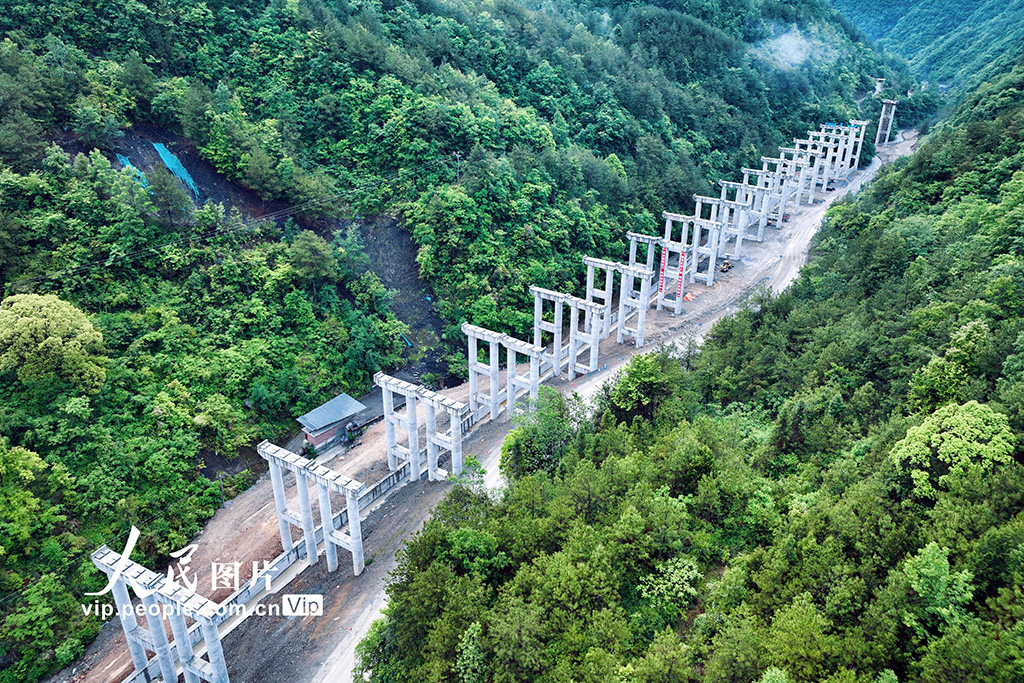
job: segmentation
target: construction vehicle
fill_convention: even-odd
[[[719,269],[723,273],[728,272],[733,266],[732,262],[727,260],[723,262]]]

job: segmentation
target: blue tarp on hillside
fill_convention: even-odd
[[[118,160],[124,168],[128,169],[133,176],[140,184],[143,188],[147,188],[149,184],[143,173],[131,163],[129,159],[125,156],[120,154],[115,154]]]
[[[161,143],[152,143],[162,160],[173,174],[193,191],[197,200],[199,197],[198,189],[192,178],[188,172],[177,157],[172,153]]]

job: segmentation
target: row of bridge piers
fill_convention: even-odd
[[[529,342],[466,322],[461,329],[467,338],[469,403],[458,402],[430,389],[378,372],[373,382],[382,390],[387,457],[390,474],[372,488],[264,440],[256,450],[268,462],[283,553],[265,569],[267,582],[301,560],[316,564],[322,542],[329,572],[339,567],[339,550],[349,552],[355,576],[365,568],[360,512],[404,481],[444,481],[449,473],[438,464],[447,453],[455,476],[463,472],[463,442],[474,423],[532,409],[541,381],[564,376],[570,379],[598,371],[601,342],[615,333],[617,343],[645,347],[646,316],[651,307],[681,314],[689,285],[713,286],[720,259],[742,259],[744,241],[763,242],[768,227],[780,227],[789,210],[811,203],[833,183],[849,178],[859,165],[867,121],[852,121],[847,125],[829,123],[780,149],[778,157],[761,157],[761,169],[742,168],[742,181],[719,181],[719,197],[696,195],[693,215],[663,212],[664,230],[659,236],[630,232],[627,263],[585,256],[586,280],[584,297],[531,285],[529,291],[534,299],[533,339]],[[218,629],[225,619],[217,615],[226,604],[262,599],[256,587],[239,591],[221,605],[187,591],[104,546],[92,554],[93,563],[108,576],[136,671],[131,681],[176,680],[180,670],[188,683],[229,683]],[[141,599],[144,607],[169,605],[178,610],[169,616],[173,642],[167,639],[162,617],[149,617],[144,627],[133,614],[129,586]],[[294,474],[298,511],[288,504],[284,476]],[[346,501],[340,512],[333,512],[331,494]],[[319,525],[313,511],[313,486],[316,491]],[[293,527],[299,530],[301,542],[292,540]]]

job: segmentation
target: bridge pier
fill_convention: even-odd
[[[93,564],[108,577],[135,669],[134,679],[154,680],[158,675],[166,682],[178,682],[177,665],[181,666],[186,683],[230,683],[217,624],[218,605],[170,580],[167,576],[153,572],[103,545],[92,553]],[[136,608],[128,591],[129,585],[139,597],[148,629],[138,623]],[[194,646],[203,641],[206,649],[206,659],[194,655]],[[164,620],[165,615],[170,621],[172,640],[168,640]],[[186,626],[185,617],[198,622],[190,629]],[[146,649],[154,653],[153,660],[147,659]]]

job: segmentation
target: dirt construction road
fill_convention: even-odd
[[[324,615],[315,617],[250,616],[222,638],[232,683],[351,681],[355,647],[385,604],[388,573],[397,565],[396,552],[428,520],[431,510],[450,488],[449,484],[422,481],[404,486],[364,513],[363,530],[367,567],[359,577],[352,576],[347,552],[339,553],[339,570],[328,574],[324,560],[302,572],[282,593],[323,593]],[[905,132],[898,142],[883,150],[869,168],[859,171],[849,184],[817,198],[822,202],[800,208],[780,230],[768,229],[764,243],[744,242],[744,256],[732,270],[716,277],[714,288],[689,285],[696,298],[685,307],[682,316],[650,310],[646,330],[648,350],[666,342],[690,339],[698,342],[717,319],[736,311],[754,290],[766,285],[778,293],[794,280],[807,255],[810,242],[829,204],[871,180],[883,163],[910,153],[916,144],[916,134]],[[200,546],[191,564],[197,568],[200,594],[221,600],[228,591],[210,591],[210,562],[241,562],[241,580],[249,579],[252,561],[273,559],[281,550],[269,477],[265,477],[217,513],[194,542]],[[133,668],[116,618],[105,626],[102,634],[73,666],[48,679],[52,682],[77,681],[108,683],[122,680]],[[383,423],[376,423],[351,449],[335,448],[319,457],[317,461],[370,485],[387,475]],[[511,427],[504,415],[496,422],[486,422],[476,427],[464,443],[464,452],[476,455],[487,471],[485,481],[490,489],[502,486],[498,466],[501,443]],[[548,382],[553,387],[589,398],[639,349],[614,343],[614,334],[600,346],[601,371],[573,381]],[[463,402],[469,398],[466,384],[443,392]],[[269,596],[265,603],[280,602],[280,596]],[[342,509],[343,501],[334,500],[335,509]]]

